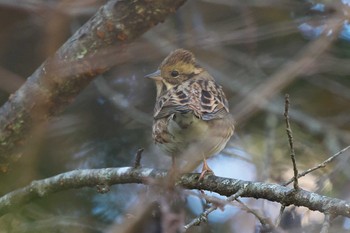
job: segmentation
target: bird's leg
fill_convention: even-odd
[[[209,173],[214,174],[214,173],[209,167],[207,163],[205,157],[203,160],[203,165],[201,173],[198,180],[199,180],[199,181],[203,179],[206,174]]]

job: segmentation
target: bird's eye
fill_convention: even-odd
[[[174,69],[171,73],[172,78],[173,77],[177,77],[179,74],[179,72],[175,70]]]

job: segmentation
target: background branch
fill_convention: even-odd
[[[113,0],[108,2],[59,49],[54,56],[48,59],[30,76],[25,84],[15,93],[9,99],[0,109],[0,164],[3,172],[11,161],[17,160],[21,155],[20,147],[28,136],[28,132],[33,129],[34,125],[46,121],[56,114],[71,102],[86,85],[95,77],[117,63],[126,44],[137,38],[150,28],[162,21],[184,3],[186,0],[160,0],[146,1],[119,1]],[[107,56],[111,59],[98,59]]]

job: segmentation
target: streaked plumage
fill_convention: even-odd
[[[195,59],[192,53],[186,50],[180,49],[174,51],[166,57],[159,67],[159,70],[147,77],[154,79],[156,83],[157,93],[157,97],[154,112],[153,134],[152,135],[154,140],[165,152],[174,157],[180,157],[185,160],[189,161],[192,166],[188,166],[188,171],[193,170],[198,162],[209,157],[214,154],[219,152],[224,148],[234,131],[233,119],[229,113],[228,103],[221,86],[217,84],[212,76],[196,63]]]

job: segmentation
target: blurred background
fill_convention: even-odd
[[[22,158],[4,175],[0,175],[0,191],[2,195],[37,180],[75,169],[131,166],[138,148],[145,148],[142,163],[144,167],[168,169],[172,161],[155,147],[151,138],[152,113],[155,100],[155,84],[142,77],[156,70],[161,61],[168,53],[177,48],[189,49],[195,54],[198,61],[223,86],[236,122],[236,132],[223,152],[209,161],[216,175],[272,183],[282,183],[293,176],[284,118],[284,94],[289,93],[291,102],[290,113],[297,164],[300,171],[313,167],[350,144],[350,24],[347,18],[350,12],[350,1],[343,0],[325,1],[287,0],[283,1],[265,0],[256,1],[214,0],[189,1],[163,23],[157,26],[129,45],[125,57],[115,57],[119,62],[114,68],[97,78],[79,95],[75,101],[58,116],[46,124],[45,128],[34,132]],[[15,92],[46,58],[51,55],[107,1],[95,0],[32,0],[12,1],[0,0],[0,103],[5,103],[11,93]],[[61,192],[31,203],[0,218],[0,232],[114,232],[130,215],[131,209],[145,198],[154,199],[152,187],[131,184],[112,186],[110,192],[102,194],[91,188]],[[349,201],[350,181],[349,162],[350,152],[346,152],[326,168],[313,172],[300,180],[301,188]],[[201,226],[192,228],[187,232],[260,232],[258,219],[235,205],[217,211]],[[324,215],[301,208],[288,208],[280,223],[285,232],[319,232]],[[244,199],[244,203],[275,222],[280,205],[264,201]],[[186,222],[199,215],[206,205],[194,191],[186,193]],[[338,217],[332,225],[332,232],[349,232],[350,220]],[[145,225],[144,232],[160,232],[154,219]]]

